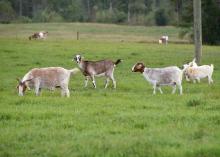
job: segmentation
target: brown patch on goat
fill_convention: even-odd
[[[166,39],[161,37],[160,40],[163,42],[161,43],[166,43]]]
[[[39,37],[39,33],[35,33],[29,37],[29,39],[30,41],[33,37],[33,39],[37,39]]]
[[[136,63],[132,71],[134,72],[138,72],[143,73],[144,71],[144,69],[145,67],[143,63]]]
[[[22,88],[22,92],[24,93],[26,91],[27,87],[26,82],[23,82],[19,81],[19,83],[16,88],[18,89],[20,85]]]
[[[108,69],[110,69],[114,68],[114,63],[110,60],[102,60],[98,61],[84,61],[84,63],[83,67],[84,65],[83,69],[85,70],[81,70],[84,76],[91,76],[91,75],[93,72],[94,71],[97,73],[95,74],[99,74],[107,72]]]

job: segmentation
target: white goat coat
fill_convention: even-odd
[[[145,68],[143,74],[144,78],[150,83],[152,84],[154,89],[153,94],[157,93],[156,92],[156,88],[158,88],[159,89],[161,93],[163,93],[161,89],[160,90],[160,86],[169,85],[169,86],[173,86],[173,92],[171,93],[175,93],[176,89],[176,85],[177,85],[180,91],[180,94],[182,94],[182,84],[181,86],[182,80],[182,70],[175,66],[171,66],[173,67],[157,68]]]
[[[212,65],[207,65],[197,66],[187,67],[185,71],[185,75],[190,79],[192,80],[196,80],[200,81],[200,79],[208,77],[208,81],[209,83],[213,82],[212,77],[213,72],[214,68],[215,67],[211,64]]]
[[[157,68],[145,68],[143,74],[143,75],[146,79],[148,81],[152,84],[156,83],[155,82],[159,85],[173,85],[173,83],[179,84],[180,83],[181,85],[182,77],[182,69],[181,71],[178,67],[172,66],[173,67]]]

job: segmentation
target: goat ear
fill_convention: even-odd
[[[15,79],[19,82],[20,82],[20,79],[18,78]]]
[[[32,79],[25,80],[25,82],[28,82],[32,80],[34,78],[30,78]]]

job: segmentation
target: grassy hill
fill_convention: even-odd
[[[194,47],[188,44],[168,44],[167,46],[158,44],[137,42],[138,41],[156,40],[163,33],[169,34],[174,42],[177,38],[177,29],[172,27],[141,27],[74,23],[76,24],[20,24],[0,25],[0,76],[1,80],[0,85],[0,156],[4,157],[9,156],[23,157],[36,156],[110,156],[126,156],[179,157],[185,156],[190,157],[216,157],[220,156],[220,82],[220,46],[204,46],[202,64],[209,64],[213,63],[215,67],[213,78],[214,84],[208,86],[207,79],[202,80],[200,84],[183,81],[183,95],[176,94],[172,95],[170,86],[162,88],[164,94],[152,95],[152,87],[144,79],[142,75],[131,72],[131,67],[138,61],[142,61],[149,67],[163,67],[171,65],[176,65],[180,67],[185,63],[192,60]],[[31,69],[37,67],[60,66],[69,69],[77,66],[72,60],[73,55],[81,53],[86,59],[93,60],[108,58],[115,60],[119,58],[125,60],[115,68],[115,77],[117,81],[117,90],[113,90],[111,85],[108,89],[104,89],[104,78],[96,78],[97,89],[93,89],[91,81],[87,89],[83,88],[84,79],[80,72],[72,77],[69,86],[71,94],[71,98],[61,98],[59,89],[53,92],[43,90],[41,97],[36,97],[33,91],[28,91],[24,97],[18,97],[16,89],[16,77],[22,77]],[[50,34],[47,40],[29,41],[26,36],[37,30],[48,30]],[[83,31],[81,40],[76,40],[74,35],[77,30]]]

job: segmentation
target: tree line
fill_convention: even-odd
[[[180,35],[189,37],[193,36],[192,32],[193,20],[193,0],[0,0],[0,23],[22,22],[20,23],[29,22],[88,22],[111,23],[135,25],[139,25],[152,26],[156,25],[160,26],[171,25],[179,26],[183,28]],[[219,39],[215,39],[218,37],[208,37],[206,33],[210,31],[216,35],[220,35],[220,0],[202,0],[202,7],[203,35],[206,37],[204,42],[213,44],[220,43]]]

